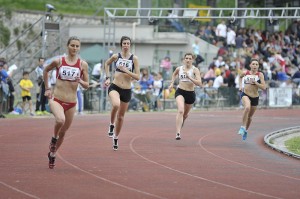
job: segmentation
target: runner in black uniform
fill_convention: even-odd
[[[138,57],[134,55],[130,52],[131,39],[126,36],[122,36],[120,43],[121,49],[121,53],[114,54],[105,62],[105,66],[106,78],[105,85],[108,86],[111,80],[109,68],[112,63],[115,62],[117,68],[116,69],[113,80],[111,84],[108,89],[108,94],[112,105],[111,112],[110,122],[108,134],[109,137],[113,137],[113,149],[116,150],[118,149],[118,137],[120,133],[123,124],[125,112],[127,111],[130,99],[131,99],[131,80],[134,79],[138,81],[140,78],[140,72],[138,60]]]

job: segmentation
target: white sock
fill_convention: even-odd
[[[55,157],[55,153],[54,152],[50,152],[50,156],[53,157]]]

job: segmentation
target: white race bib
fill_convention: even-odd
[[[80,72],[79,68],[72,67],[68,66],[61,66],[59,70],[59,74],[62,80],[76,81],[76,77],[80,77]]]
[[[255,81],[257,82],[259,79],[258,75],[246,75],[244,78],[244,83],[246,84],[250,84]]]
[[[132,69],[133,61],[131,60],[119,58],[116,64],[117,68],[120,66],[124,66],[125,67],[130,71],[132,71]]]

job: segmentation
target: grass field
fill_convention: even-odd
[[[297,137],[293,138],[289,140],[286,141],[285,144],[287,148],[289,151],[294,153],[300,155],[300,137]]]

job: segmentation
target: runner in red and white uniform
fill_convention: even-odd
[[[54,60],[48,65],[44,68],[43,76],[45,84],[46,89],[45,94],[49,99],[49,103],[51,111],[55,118],[54,133],[49,146],[50,150],[48,154],[49,164],[49,168],[54,168],[55,164],[55,154],[58,149],[61,145],[64,139],[65,134],[68,129],[71,126],[76,109],[77,97],[77,88],[80,84],[82,87],[87,89],[89,87],[88,66],[87,62],[83,61],[78,57],[78,53],[81,45],[80,40],[76,37],[70,37],[67,43],[68,55]],[[48,86],[48,73],[52,70],[57,70],[57,77],[56,85],[52,94],[51,90]]]

